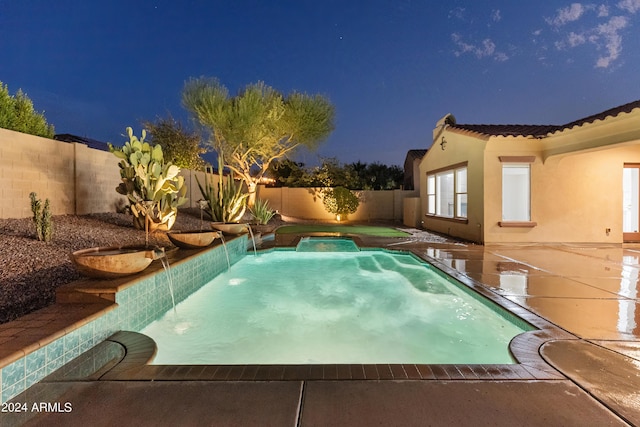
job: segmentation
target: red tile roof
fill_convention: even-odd
[[[530,136],[538,138],[543,138],[555,132],[573,128],[584,124],[606,119],[608,117],[615,117],[622,113],[628,113],[637,108],[640,108],[640,100],[637,100],[579,120],[574,121],[564,125],[488,125],[482,124],[478,125],[470,124],[452,124],[451,128],[492,136]]]

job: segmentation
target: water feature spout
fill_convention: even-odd
[[[155,247],[151,249],[153,255],[152,255],[154,260],[165,258],[166,258],[166,254],[164,248],[162,247]]]
[[[199,200],[198,205],[199,203],[200,213],[200,231],[204,230],[203,229],[204,223],[203,215],[204,211],[207,207],[208,206],[208,202],[205,200]]]
[[[247,223],[246,225],[251,237],[252,243],[253,244],[254,256],[257,256],[257,251],[256,247],[255,238],[251,228],[250,224]]]
[[[230,266],[230,260],[227,247],[226,244],[223,233],[222,231],[219,231],[218,234],[221,240],[224,250],[226,257],[228,268],[229,270]]]
[[[176,310],[175,299],[174,291],[173,280],[170,267],[169,262],[162,248],[162,257],[159,258],[165,271],[167,278],[168,285],[172,303],[174,314],[177,314]]]

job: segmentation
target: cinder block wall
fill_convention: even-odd
[[[76,185],[75,194],[76,214],[80,215],[103,212],[114,212],[118,204],[127,205],[127,198],[114,191],[121,181],[117,158],[112,153],[90,148],[83,144],[73,143],[75,150],[75,179]]]
[[[34,191],[41,200],[50,199],[53,214],[73,214],[75,210],[74,145],[67,143],[25,134],[0,128],[0,177],[2,184],[0,188],[0,218],[19,218],[31,216],[29,193]]]
[[[126,203],[126,199],[114,190],[121,183],[117,158],[111,153],[93,149],[79,143],[69,143],[25,134],[0,128],[0,177],[2,184],[0,188],[0,218],[23,218],[31,216],[29,193],[35,191],[40,199],[50,199],[53,214],[83,214],[106,212],[114,212],[119,203]],[[259,186],[258,197],[269,200],[271,207],[284,215],[302,219],[335,220],[334,216],[325,211],[321,195],[322,188],[267,188]],[[410,191],[391,190],[387,191],[361,191],[361,204],[356,213],[349,216],[349,220],[361,221],[378,220],[403,220],[403,200],[407,197],[414,197],[419,193]],[[196,181],[196,175],[204,186],[205,172],[182,170],[188,190],[189,202],[182,207],[198,207],[197,201],[203,199]],[[214,183],[218,182],[219,176],[213,175]]]

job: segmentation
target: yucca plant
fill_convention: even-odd
[[[213,221],[227,223],[238,223],[242,218],[246,210],[246,205],[249,194],[243,192],[242,184],[237,185],[231,175],[224,177],[222,172],[224,165],[222,155],[218,155],[218,163],[220,176],[217,186],[213,181],[213,176],[208,174],[205,179],[206,179],[204,188],[196,175],[196,178],[200,191],[208,206],[204,209],[211,217]]]

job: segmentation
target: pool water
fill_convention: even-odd
[[[171,310],[141,331],[156,341],[159,349],[153,364],[278,364],[407,363],[438,364],[442,363],[487,364],[514,363],[507,350],[510,340],[525,330],[498,314],[500,309],[478,299],[427,264],[410,255],[376,250],[353,252],[302,252],[275,250],[257,255],[247,255],[226,272],[219,275],[178,305],[175,312]]]
[[[348,238],[332,237],[319,238],[309,237],[302,237],[296,247],[296,251],[301,252],[356,252],[360,250],[353,240]]]

